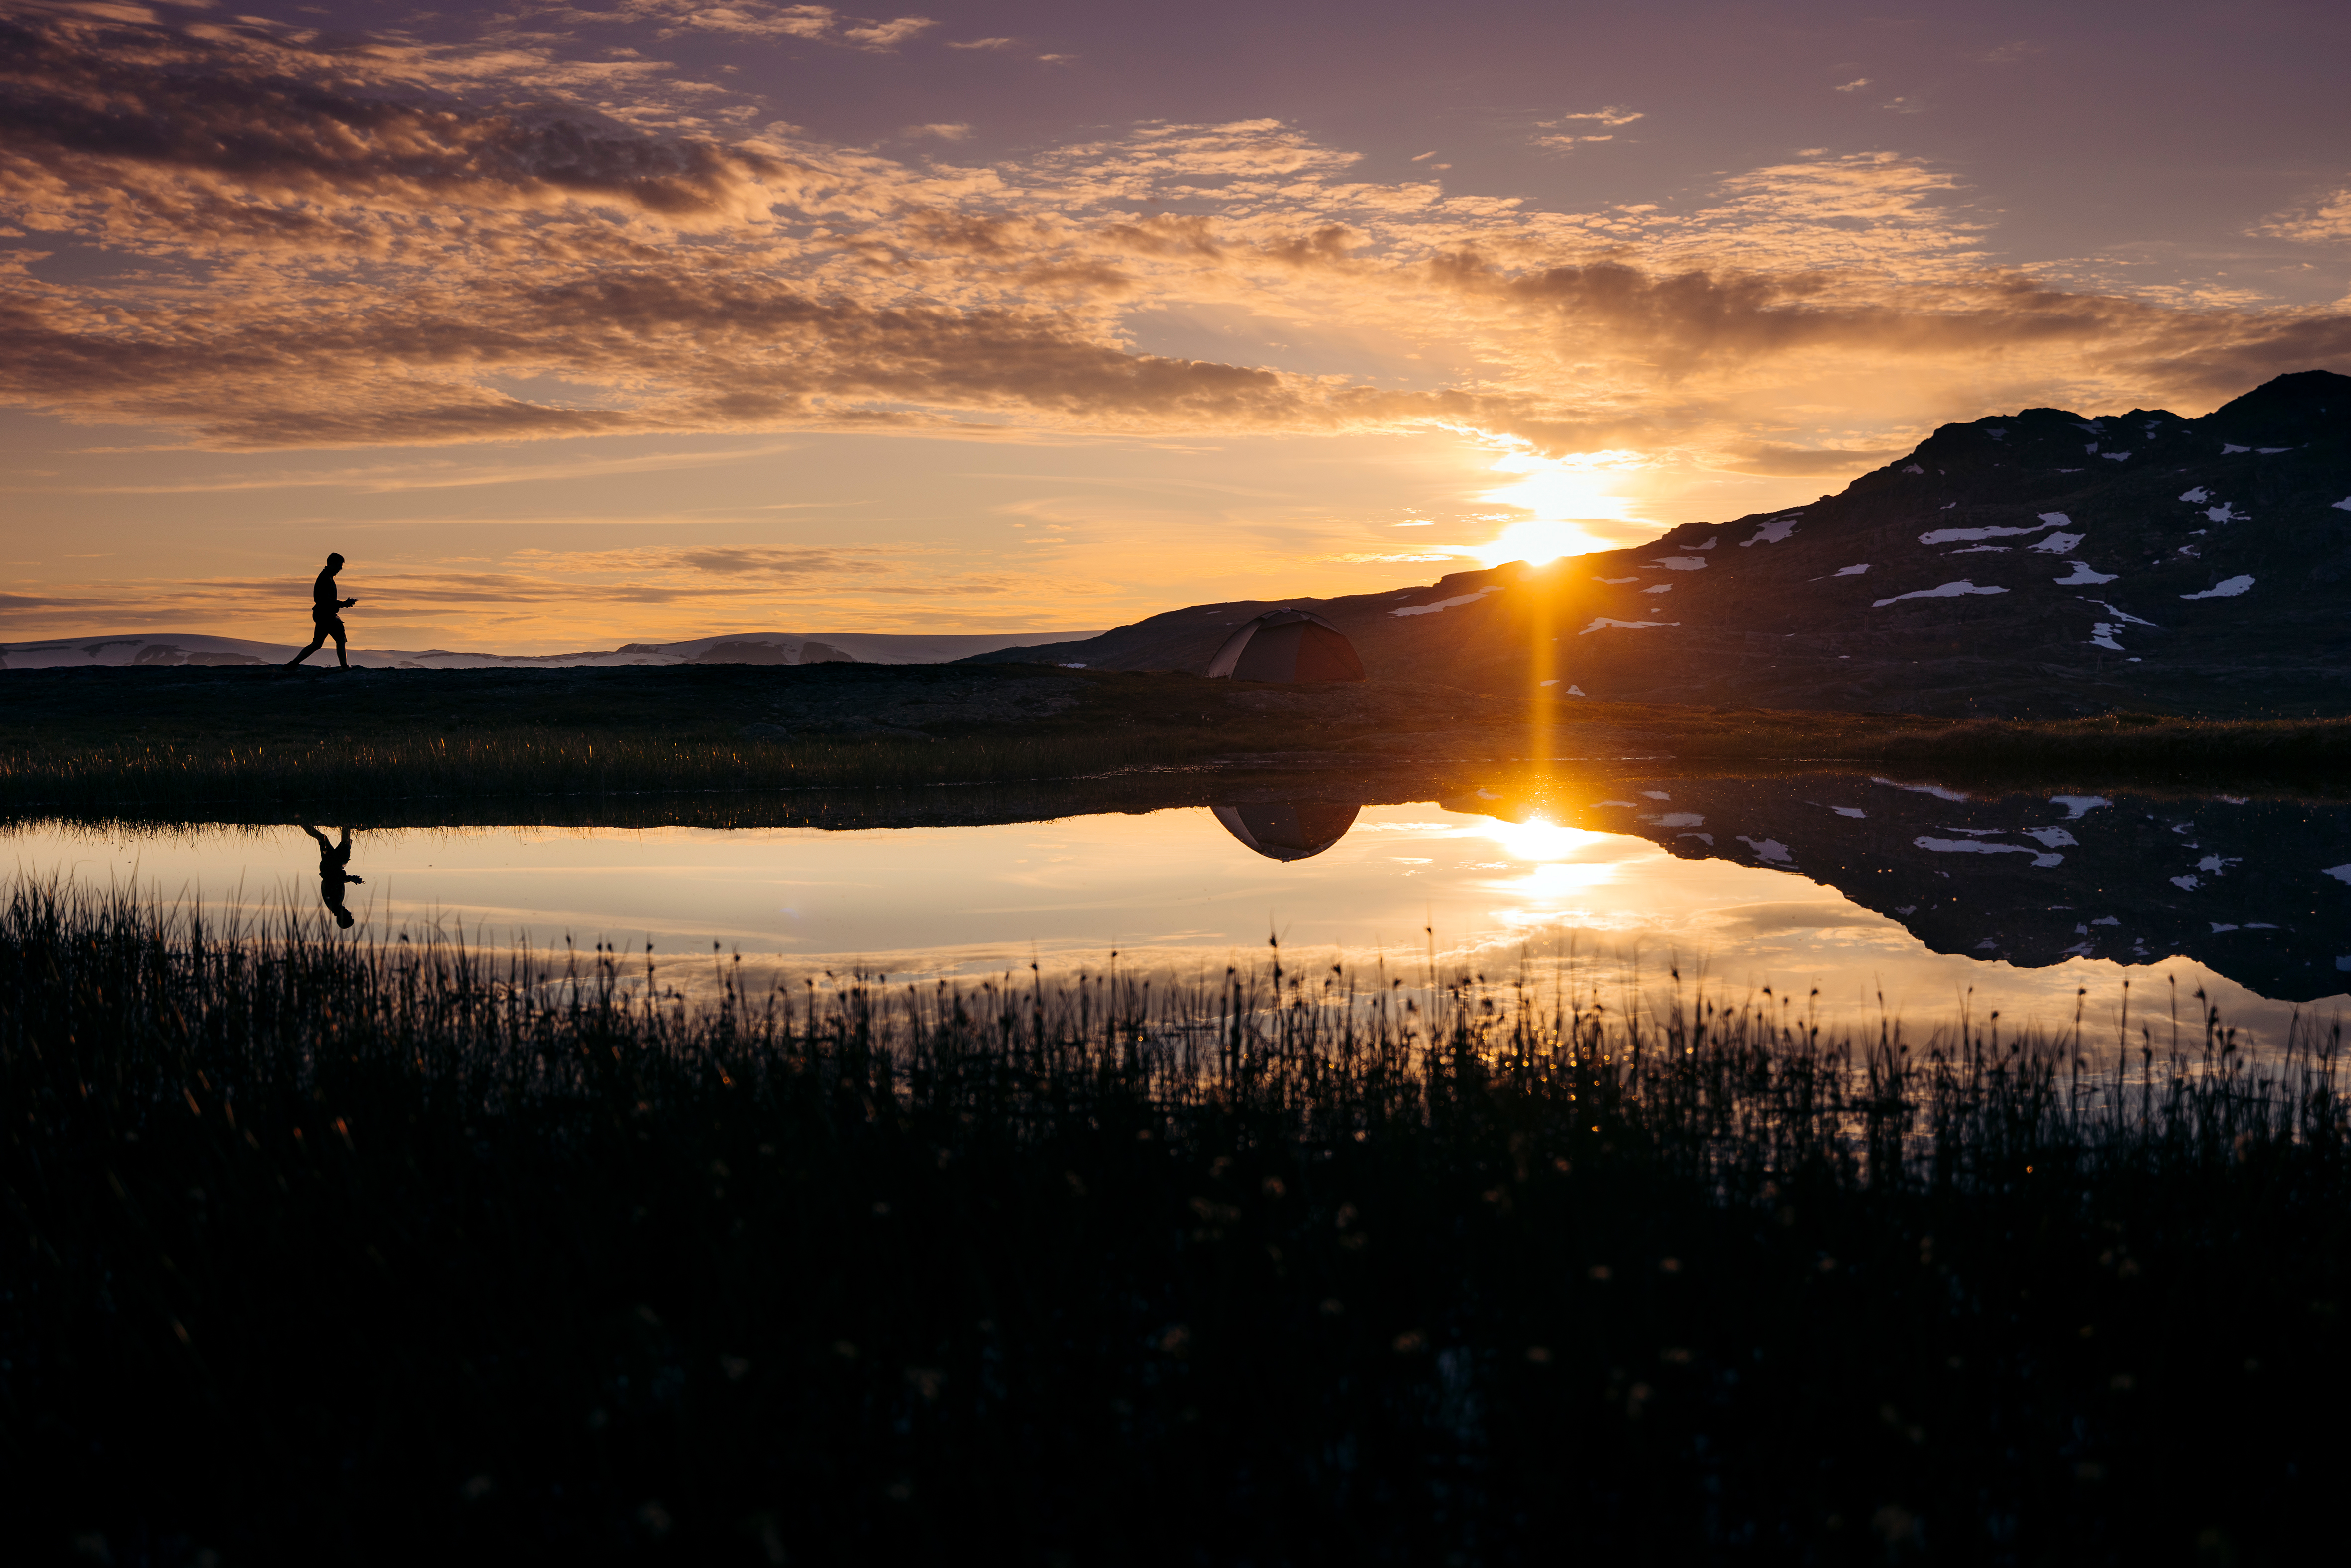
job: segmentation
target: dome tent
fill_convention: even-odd
[[[1364,667],[1349,639],[1332,623],[1312,612],[1286,609],[1265,612],[1240,625],[1221,645],[1206,668],[1207,677],[1279,683],[1361,681],[1366,678]]]
[[[1319,854],[1343,839],[1357,817],[1360,806],[1340,803],[1303,802],[1217,805],[1211,809],[1218,821],[1238,841],[1262,856],[1282,862],[1303,860]]]

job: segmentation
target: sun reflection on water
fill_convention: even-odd
[[[1617,837],[1559,824],[1538,813],[1518,822],[1497,820],[1478,829],[1507,853],[1520,861],[1558,862],[1584,852],[1605,848]],[[1600,866],[1589,868],[1613,873],[1613,867]]]

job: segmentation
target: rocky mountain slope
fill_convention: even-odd
[[[1400,678],[1633,701],[2046,716],[2123,708],[2245,716],[2351,711],[2351,377],[2316,370],[2280,377],[2198,420],[2148,409],[2093,419],[2051,408],[1943,426],[1907,455],[1804,507],[1678,528],[1638,549],[1453,574],[1423,590],[1341,598],[1186,606],[1090,640],[987,653],[976,662],[1038,662],[1113,669],[1200,669],[1232,624],[1280,603],[1314,610],[1348,632],[1375,680]]]

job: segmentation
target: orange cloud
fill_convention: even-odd
[[[2090,402],[2234,390],[2282,369],[2351,364],[2351,319],[2335,310],[2257,310],[2064,289],[1984,266],[1982,225],[1950,173],[1891,153],[1804,157],[1724,178],[1705,202],[1573,212],[1355,175],[1359,158],[1276,120],[1150,125],[1000,163],[902,162],[770,125],[744,133],[659,61],[569,62],[551,45],[443,48],[20,6],[0,78],[0,221],[137,264],[74,277],[22,257],[0,280],[0,397],[81,419],[167,423],[214,447],[367,446],[642,433],[785,430],[1329,433],[1432,425],[1517,438],[1548,454],[1634,446],[1735,454],[1738,472],[1783,473],[1837,451],[1777,427],[1778,388],[1902,366],[1916,402],[1873,416],[1932,422],[1993,376]],[[625,0],[617,14],[676,28],[739,28],[874,48],[918,35],[920,17],[867,23],[817,6],[689,7],[681,0]],[[1136,334],[1179,307],[1251,322],[1262,340],[1217,360],[1147,350]],[[1629,123],[1638,113],[1614,105],[1549,122]]]

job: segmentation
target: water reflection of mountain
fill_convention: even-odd
[[[1682,858],[1721,858],[1801,873],[1901,922],[1932,949],[2039,968],[2077,955],[2132,963],[2181,955],[2277,1000],[2310,1000],[2351,988],[2351,806],[2335,802],[2209,796],[1975,793],[1846,774],[1769,778],[1617,781],[1604,800],[1542,809],[1564,825],[1644,835]],[[1469,797],[1443,802],[1448,810],[1524,818],[1536,809]]]
[[[1313,802],[1218,804],[1211,808],[1219,822],[1238,840],[1257,853],[1279,861],[1289,862],[1312,858],[1337,843],[1353,825],[1362,809],[1356,804]]]

